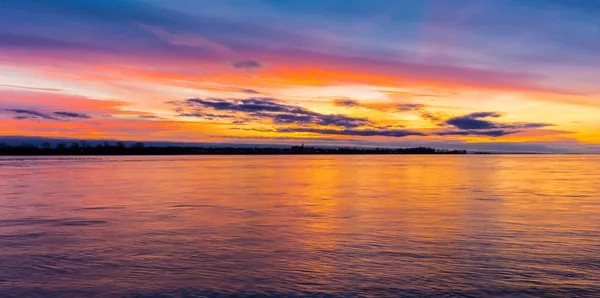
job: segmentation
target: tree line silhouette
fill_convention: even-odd
[[[24,144],[16,146],[12,146],[0,143],[0,155],[121,155],[254,155],[263,155],[267,154],[271,155],[282,154],[467,154],[467,150],[455,150],[437,149],[424,147],[408,148],[351,148],[347,147],[343,148],[320,148],[314,147],[294,146],[286,148],[276,148],[256,147],[252,148],[232,147],[203,147],[181,146],[147,146],[141,142],[126,144],[123,142],[116,142],[112,143],[106,142],[93,145],[85,141],[81,141],[68,144],[60,143],[55,145],[45,142],[38,146],[30,144]]]

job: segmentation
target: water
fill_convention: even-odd
[[[600,297],[600,156],[584,155],[400,156],[186,156],[148,157],[0,157],[0,297],[82,297],[312,296],[501,297]]]

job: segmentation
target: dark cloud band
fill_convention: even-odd
[[[13,119],[19,120],[23,120],[33,118],[52,120],[62,120],[79,118],[80,119],[87,119],[92,117],[85,114],[72,112],[60,111],[55,112],[51,113],[44,113],[37,111],[33,110],[21,109],[6,109],[6,111],[11,112],[17,114]]]
[[[204,117],[214,111],[226,112],[227,117],[236,116],[240,118],[251,118],[270,119],[273,123],[278,124],[317,125],[351,128],[368,125],[372,122],[365,118],[352,117],[338,114],[324,114],[312,111],[302,107],[280,102],[270,98],[227,99],[210,98],[206,99],[194,98],[179,102],[171,102],[177,106],[181,116],[187,116]],[[223,118],[226,116],[221,116],[218,118]]]

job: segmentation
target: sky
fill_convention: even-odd
[[[305,144],[319,146],[371,146],[402,147],[421,146],[490,151],[599,153],[600,141],[600,1],[592,0],[367,0],[210,0],[0,0],[0,136],[57,137],[61,138],[256,144]]]

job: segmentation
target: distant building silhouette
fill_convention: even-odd
[[[305,147],[304,143],[302,142],[300,146],[292,146],[291,148],[292,152],[315,152],[315,147]]]

